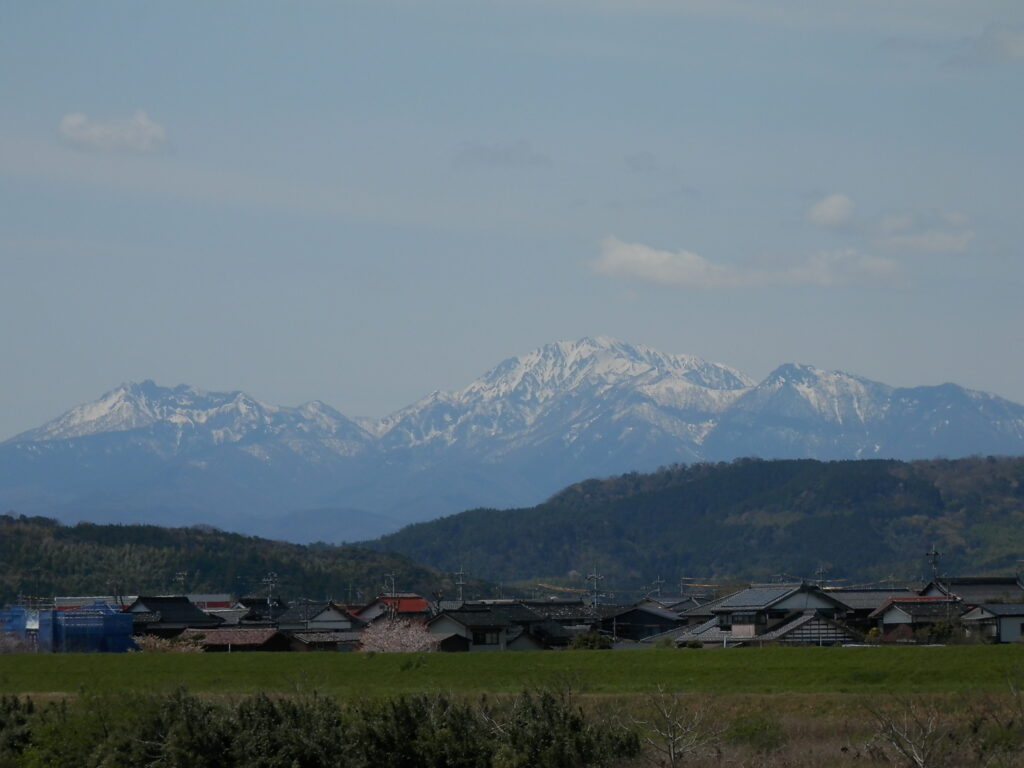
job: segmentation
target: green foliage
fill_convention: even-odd
[[[488,764],[493,747],[488,737],[486,725],[478,709],[440,695],[418,695],[362,703],[349,713],[348,721],[357,758],[355,764],[369,768],[399,768],[403,766],[421,766],[425,768],[475,768]]]
[[[26,699],[22,700],[12,696],[1,696],[0,701],[0,768],[7,768],[16,765],[15,758],[21,754],[29,742],[31,730],[29,725],[35,710],[32,700]]]
[[[500,742],[492,764],[496,768],[555,768],[604,764],[612,758],[637,755],[640,750],[639,736],[633,731],[598,726],[585,717],[581,709],[573,703],[571,691],[554,692],[546,690],[535,693],[523,692],[515,701],[509,711],[489,714],[488,718],[494,725],[493,729]]]
[[[110,594],[118,589],[135,594],[161,594],[182,589],[182,585],[173,581],[175,573],[186,572],[185,591],[243,593],[261,589],[260,581],[267,572],[275,572],[286,595],[342,599],[350,590],[361,591],[366,599],[379,592],[385,574],[395,572],[396,582],[404,588],[428,593],[444,583],[440,574],[418,566],[405,557],[352,546],[298,545],[223,532],[205,527],[171,528],[143,525],[105,525],[81,524],[66,527],[48,518],[0,515],[0,604],[15,601],[19,594],[46,596],[57,594]]]
[[[890,461],[742,460],[726,463],[668,467],[651,474],[632,473],[602,480],[588,480],[571,486],[537,507],[515,510],[479,509],[412,526],[368,544],[378,549],[400,552],[433,567],[454,572],[463,563],[474,572],[495,581],[540,580],[583,586],[582,576],[598,562],[605,577],[620,588],[639,588],[652,573],[695,573],[721,579],[762,579],[778,573],[812,574],[822,561],[830,563],[829,577],[916,579],[920,572],[924,553],[934,544],[944,553],[943,566],[949,573],[1011,573],[1024,543],[1024,458],[971,459],[908,462]]]
[[[7,698],[0,701],[0,766],[15,768],[130,768],[148,766],[171,768],[324,768],[342,765],[357,768],[466,768],[528,766],[539,768],[571,768],[598,765],[610,759],[635,755],[640,750],[637,735],[628,730],[595,723],[563,696],[545,692],[520,695],[511,706],[493,708],[487,701],[475,706],[438,694],[371,701],[345,707],[333,699],[315,695],[297,698],[275,698],[261,693],[232,704],[207,702],[180,689],[168,695],[87,697],[73,704],[60,703],[35,710],[30,702]]]
[[[612,641],[608,636],[596,631],[589,631],[589,632],[577,634],[572,639],[569,645],[570,650],[607,650],[612,648]]]

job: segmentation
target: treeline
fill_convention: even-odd
[[[244,768],[280,766],[371,768],[406,766],[430,768],[584,768],[639,754],[641,741],[635,730],[595,723],[565,694],[547,691],[523,693],[511,702],[469,704],[441,694],[364,701],[343,706],[330,697],[274,698],[261,694],[232,703],[218,703],[179,691],[169,695],[139,695],[67,701],[37,705],[30,699],[0,698],[0,766],[63,766],[79,768],[162,766],[169,768]]]
[[[635,590],[661,577],[668,591],[681,575],[717,579],[826,578],[909,581],[930,573],[923,555],[935,545],[942,554],[940,566],[944,573],[979,574],[1012,573],[1024,549],[1024,458],[988,458],[908,462],[890,461],[740,460],[728,463],[671,466],[650,474],[633,473],[575,484],[534,508],[511,510],[479,509],[408,527],[368,545],[378,549],[401,552],[420,562],[443,570],[467,569],[473,576],[498,581],[544,579],[584,587],[584,576],[596,568],[605,578],[601,586]]]
[[[268,573],[276,574],[276,593],[313,599],[368,600],[383,590],[385,576],[393,573],[398,589],[427,593],[445,586],[445,577],[404,557],[353,546],[299,545],[218,531],[208,527],[168,528],[146,525],[97,525],[82,523],[68,527],[48,518],[0,515],[0,605],[14,601],[21,595],[33,596],[109,594],[164,594],[170,592],[228,592],[236,594],[266,593],[262,581]]]

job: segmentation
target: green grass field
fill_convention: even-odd
[[[76,693],[163,692],[182,686],[196,693],[232,695],[261,691],[283,693],[316,691],[344,698],[436,691],[464,694],[514,692],[523,688],[571,683],[580,692],[592,694],[634,694],[659,690],[731,694],[834,693],[838,694],[995,692],[1006,690],[1008,680],[1024,680],[1024,646],[953,646],[949,647],[780,648],[729,650],[669,650],[483,653],[469,654],[348,654],[326,653],[238,654],[0,655],[0,693]]]

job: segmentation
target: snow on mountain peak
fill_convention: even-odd
[[[240,391],[224,393],[206,391],[185,385],[169,388],[147,381],[125,383],[106,393],[95,401],[81,405],[36,429],[17,436],[10,442],[36,442],[80,438],[96,434],[158,429],[171,436],[171,444],[177,449],[184,443],[216,444],[235,443],[258,434],[304,437],[317,437],[331,440],[347,452],[370,437],[358,426],[318,400],[295,408],[287,408],[261,402]]]
[[[742,389],[753,386],[754,382],[735,370],[688,355],[668,355],[642,345],[633,345],[607,337],[585,337],[577,341],[561,341],[548,344],[524,355],[508,359],[455,395],[459,401],[500,398],[510,396],[525,400],[543,400],[585,386],[609,387],[629,384],[639,386],[665,378],[684,379],[696,385],[716,389]]]
[[[609,337],[585,337],[576,341],[556,341],[519,356],[507,359],[463,389],[449,393],[435,393],[382,420],[372,431],[393,446],[433,443],[474,445],[491,438],[511,444],[526,440],[539,431],[567,441],[596,419],[658,421],[657,430],[693,433],[692,419],[705,423],[709,414],[720,412],[755,383],[738,371],[691,356],[664,354],[645,346],[629,344]],[[687,413],[685,426],[677,422],[680,417],[658,415],[662,407]]]
[[[740,408],[747,411],[771,408],[786,414],[810,413],[836,424],[864,424],[885,414],[892,389],[886,385],[841,371],[831,371],[804,364],[788,363],[778,367],[739,403]]]

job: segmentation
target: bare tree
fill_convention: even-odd
[[[643,741],[648,745],[652,753],[650,760],[653,764],[674,768],[691,759],[696,759],[714,746],[719,736],[719,730],[707,724],[708,700],[704,698],[693,700],[678,692],[668,693],[659,687],[658,693],[649,700],[650,710],[645,717],[634,716],[631,721],[641,729]]]
[[[956,740],[955,735],[947,728],[943,727],[938,709],[907,700],[897,699],[898,707],[884,710],[870,710],[877,724],[876,739],[894,750],[899,762],[915,768],[938,768],[950,764],[950,760],[955,759],[953,753]]]

